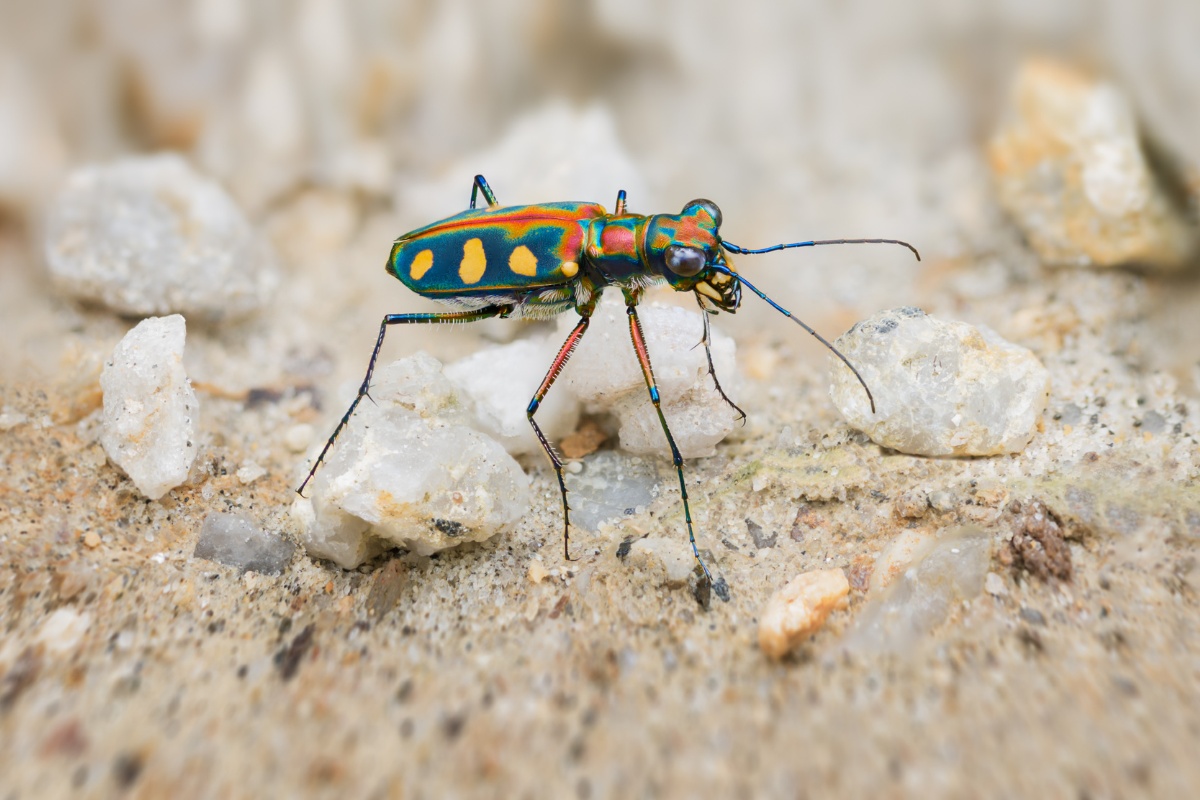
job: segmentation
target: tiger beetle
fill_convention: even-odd
[[[367,391],[388,327],[402,324],[463,323],[492,318],[548,318],[573,308],[581,317],[562,345],[527,408],[527,419],[553,466],[562,498],[565,556],[569,561],[569,511],[563,461],[535,421],[537,410],[587,330],[601,294],[608,286],[619,288],[624,298],[633,348],[672,455],[679,482],[691,550],[710,588],[714,580],[696,545],[681,456],[663,413],[637,308],[647,287],[666,281],[677,292],[693,291],[704,316],[703,338],[710,375],[722,397],[744,420],[745,415],[723,392],[713,369],[710,345],[709,315],[739,309],[742,285],[816,338],[848,367],[863,386],[874,412],[874,398],[858,371],[832,344],[736,272],[727,254],[761,254],[792,248],[834,244],[883,243],[905,246],[921,259],[913,245],[893,239],[844,239],[794,242],[757,249],[743,248],[719,237],[722,215],[715,203],[701,198],[687,203],[679,214],[638,215],[626,211],[626,191],[619,190],[613,213],[596,203],[566,202],[502,207],[482,174],[474,177],[468,210],[400,236],[393,245],[385,270],[416,293],[458,309],[441,313],[388,314],[383,318],[362,384],[298,490],[301,495]],[[488,207],[475,208],[481,193]]]

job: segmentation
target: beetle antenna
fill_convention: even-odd
[[[883,239],[839,239],[835,240],[817,240],[773,245],[765,248],[757,249],[747,249],[725,241],[721,241],[721,246],[730,252],[740,254],[762,254],[787,249],[802,247],[843,244],[865,244],[876,243],[900,245],[910,250],[915,256],[917,260],[921,260],[920,254],[914,246],[901,240]]]
[[[875,414],[875,405],[872,393],[860,373],[842,353],[827,340],[812,328],[781,306],[752,284],[739,272],[735,277],[732,272],[714,264],[711,269],[737,278],[740,283],[745,286],[775,309],[800,326],[818,340],[849,368],[864,389],[869,400],[872,413]],[[737,250],[733,252],[754,252]]]

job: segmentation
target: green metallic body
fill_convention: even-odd
[[[535,420],[538,409],[587,330],[601,292],[608,286],[619,288],[625,300],[631,342],[676,468],[684,517],[693,554],[711,590],[728,601],[728,588],[721,579],[715,582],[696,545],[681,455],[665,418],[637,308],[647,286],[666,281],[677,291],[692,291],[704,313],[702,338],[714,387],[744,421],[746,415],[724,394],[713,370],[708,315],[718,311],[735,312],[740,305],[742,285],[823,342],[858,376],[857,370],[822,337],[735,272],[724,253],[763,253],[786,248],[850,242],[887,242],[912,246],[895,240],[848,240],[795,242],[751,251],[724,241],[717,235],[722,216],[716,205],[706,200],[692,200],[677,214],[639,215],[626,213],[626,192],[620,191],[612,214],[599,204],[572,202],[502,207],[481,174],[473,182],[469,210],[405,234],[394,242],[386,270],[417,294],[457,307],[453,312],[389,314],[383,318],[363,383],[298,490],[301,494],[367,392],[389,326],[472,322],[490,318],[549,317],[573,308],[581,317],[564,342],[526,410],[529,422],[553,466],[563,502],[564,552],[569,561],[570,514],[563,462]],[[488,207],[475,208],[480,192]]]
[[[646,286],[670,280],[675,288],[685,290],[693,287],[679,285],[685,279],[661,269],[661,252],[671,243],[687,242],[713,253],[716,260],[722,260],[714,221],[699,209],[678,215],[609,214],[602,205],[578,202],[472,209],[405,234],[395,241],[385,269],[417,294],[461,308],[473,309],[496,305],[513,305],[511,316],[552,316],[568,309],[589,307],[606,286],[639,291]],[[718,304],[731,311],[737,306]]]

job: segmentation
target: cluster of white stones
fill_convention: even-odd
[[[309,552],[351,569],[388,546],[399,546],[424,555],[460,544],[486,540],[522,517],[530,506],[528,479],[517,462],[496,441],[469,426],[475,421],[468,401],[443,374],[440,362],[422,353],[379,369],[369,400],[360,404],[310,486],[310,498],[298,498],[293,509],[304,529],[302,541]]]

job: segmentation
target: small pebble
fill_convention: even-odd
[[[214,320],[245,315],[266,303],[278,281],[274,256],[266,240],[258,234],[228,194],[215,183],[198,174],[179,155],[167,154],[129,158],[106,165],[83,167],[72,173],[48,212],[45,237],[46,263],[59,289],[81,299],[103,303],[118,313],[137,315],[182,313]]]
[[[964,527],[940,532],[932,545],[883,592],[873,593],[859,614],[853,629],[846,637],[847,651],[867,653],[908,651],[924,639],[934,628],[943,623],[962,602],[976,597],[983,589],[991,558],[991,537],[982,529]]]
[[[1005,597],[1009,595],[1009,590],[1003,578],[999,575],[993,572],[988,572],[985,577],[984,588],[987,593],[995,597]]]
[[[104,366],[100,380],[103,397],[100,441],[109,459],[127,474],[143,495],[155,501],[185,481],[198,452],[195,442],[198,400],[184,371],[182,360],[186,331],[185,319],[179,315],[144,319],[119,342],[110,361]]]
[[[288,428],[284,435],[284,444],[292,453],[302,453],[308,448],[312,441],[314,434],[314,429],[312,425],[308,423],[298,423]]]
[[[629,552],[625,559],[627,564],[655,571],[661,570],[662,580],[665,585],[677,586],[685,584],[696,566],[696,562],[690,546],[685,537],[648,537],[638,539],[631,544]]]
[[[574,477],[569,484],[572,525],[595,532],[604,523],[619,520],[653,502],[658,481],[658,473],[653,460],[634,458],[615,451],[606,450],[591,454],[581,462],[572,462]]]
[[[29,420],[28,416],[19,412],[15,412],[5,408],[0,414],[0,431],[8,431],[28,422]]]
[[[530,563],[527,575],[529,581],[534,584],[539,584],[548,577],[550,574],[544,564],[538,559],[533,559]]]
[[[235,474],[240,483],[247,486],[267,474],[267,470],[255,462],[245,462],[237,471]]]
[[[1001,203],[1024,232],[1041,259],[1049,265],[1106,267],[1131,264],[1174,270],[1183,268],[1196,248],[1196,235],[1180,205],[1174,202],[1142,149],[1141,132],[1131,101],[1115,86],[1068,65],[1045,59],[1032,59],[1023,64],[1014,83],[1008,120],[989,145],[989,159]]]
[[[861,384],[844,364],[833,358],[831,397],[848,424],[864,432],[876,443],[908,454],[934,456],[976,456],[1020,452],[1033,437],[1048,400],[1050,383],[1048,371],[1029,350],[1010,344],[989,329],[935,319],[917,308],[905,307],[883,312],[858,323],[834,344],[858,370],[876,398],[874,414]]]
[[[91,549],[98,547],[101,543],[101,537],[94,531],[88,531],[83,538],[83,542],[85,546]]]
[[[562,439],[559,448],[563,456],[569,459],[580,459],[596,451],[608,438],[606,433],[592,421],[587,421],[575,431]]]
[[[929,508],[929,498],[926,492],[920,489],[914,489],[902,493],[896,500],[894,506],[896,515],[904,519],[914,519],[922,517]]]
[[[1024,606],[1019,610],[1019,615],[1021,619],[1032,624],[1040,626],[1045,626],[1046,622],[1044,615],[1039,610]]]
[[[91,621],[90,615],[65,606],[56,610],[47,617],[38,630],[36,640],[45,646],[47,650],[56,655],[65,654],[75,649],[89,628]]]
[[[888,543],[876,559],[871,573],[870,588],[873,595],[879,593],[905,572],[913,562],[918,562],[936,543],[936,537],[931,531],[918,529],[905,529],[897,533]]]
[[[795,577],[783,588],[771,596],[760,615],[758,641],[761,649],[771,658],[779,659],[818,630],[832,611],[846,607],[850,584],[840,568],[807,572]]]
[[[193,556],[248,571],[264,574],[280,574],[290,561],[295,550],[294,544],[278,535],[266,531],[244,514],[215,512],[209,514],[203,522]]]

